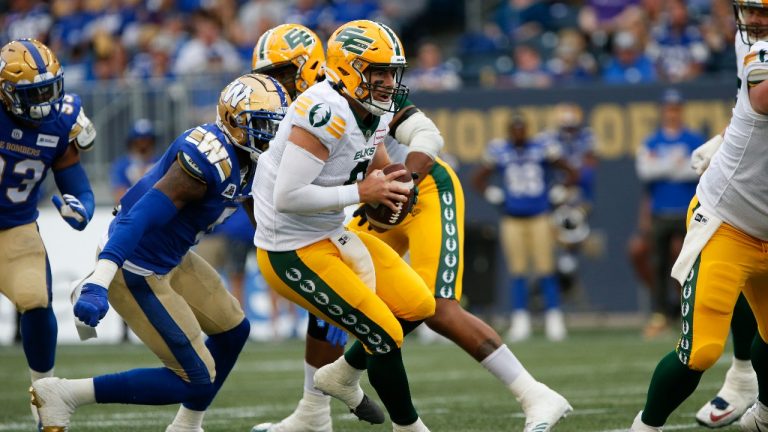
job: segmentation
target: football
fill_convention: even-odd
[[[414,192],[413,189],[414,183],[410,171],[401,163],[396,163],[385,166],[382,171],[385,175],[400,170],[406,170],[406,173],[395,180],[405,184],[410,190],[407,203],[399,202],[396,204],[398,209],[395,213],[388,207],[384,205],[374,204],[365,204],[365,213],[369,223],[374,227],[383,230],[391,229],[403,221],[412,209],[413,197]]]

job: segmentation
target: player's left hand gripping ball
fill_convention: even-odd
[[[61,197],[57,196],[52,196],[52,201],[65,221],[76,230],[83,230],[87,225],[91,217],[83,205],[74,195],[65,194]]]
[[[74,306],[74,315],[82,322],[92,327],[96,326],[109,310],[108,295],[107,289],[95,283],[87,282],[82,288],[80,296]]]

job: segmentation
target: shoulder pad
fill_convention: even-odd
[[[296,115],[294,117],[293,124],[299,126],[313,134],[322,142],[327,145],[333,142],[340,140],[346,130],[347,122],[340,111],[344,108],[332,103],[324,101],[316,101],[303,93],[294,103]]]
[[[183,169],[195,178],[207,184],[209,179],[214,181],[218,184],[225,182],[231,174],[232,166],[228,151],[216,134],[201,127],[197,127],[186,132],[183,138],[177,158]]]

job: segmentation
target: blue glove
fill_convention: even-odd
[[[333,345],[343,347],[346,343],[348,339],[348,333],[344,330],[340,328],[330,324],[323,320],[318,319],[318,326],[322,327],[327,326],[328,328],[326,335],[326,341]]]
[[[95,283],[87,282],[83,287],[81,291],[80,296],[74,306],[74,315],[82,322],[92,327],[96,327],[99,322],[106,314],[109,309],[108,296],[107,289]]]
[[[91,217],[81,202],[74,195],[64,194],[60,197],[54,195],[51,200],[56,207],[63,218],[67,223],[75,229],[81,231],[86,227]]]

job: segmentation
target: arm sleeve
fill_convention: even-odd
[[[424,153],[435,159],[444,146],[444,140],[435,124],[429,118],[416,108],[412,108],[407,112],[403,114],[405,118],[393,126],[394,131],[392,135],[401,143],[409,146],[409,152],[415,151]]]
[[[743,73],[747,80],[748,86],[754,86],[767,79],[768,79],[768,42],[760,41],[752,46],[749,52],[744,59],[744,69]]]
[[[178,210],[169,197],[155,188],[151,188],[122,218],[117,221],[112,234],[103,250],[99,255],[99,259],[107,259],[121,266],[135,249],[145,233],[170,222],[176,214]]]
[[[53,170],[55,183],[62,194],[67,194],[75,196],[81,203],[88,212],[88,221],[93,216],[95,204],[94,197],[90,184],[84,169],[80,163],[78,163],[60,170]]]
[[[341,210],[345,207],[360,202],[357,184],[327,187],[311,184],[318,176],[324,167],[325,163],[304,149],[288,141],[278,168],[275,182],[274,199],[276,209],[280,212],[287,213],[309,213],[336,210]]]

